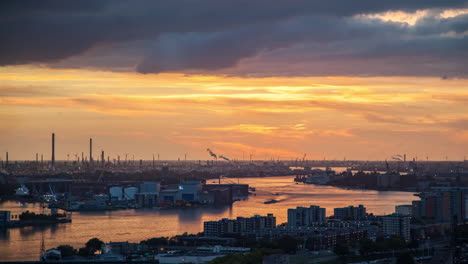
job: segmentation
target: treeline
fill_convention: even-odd
[[[342,243],[337,243],[334,248],[334,253],[339,256],[343,263],[352,262],[364,261],[381,258],[397,256],[398,261],[401,261],[396,263],[414,263],[414,257],[419,246],[418,241],[413,241],[407,242],[402,238],[398,236],[393,236],[385,237],[379,236],[374,240],[367,238],[357,241],[352,241],[346,244]],[[358,251],[358,256],[354,253]]]
[[[86,243],[84,247],[77,249],[70,245],[61,245],[56,248],[61,252],[62,258],[64,258],[71,257],[76,255],[84,257],[89,257],[94,255],[97,251],[101,250],[101,248],[104,243],[104,242],[97,238],[92,238]]]
[[[66,215],[64,214],[53,214],[49,215],[45,214],[37,214],[33,212],[27,211],[25,211],[19,215],[19,220],[24,221],[43,220],[57,220],[57,219],[66,217]]]
[[[151,238],[146,240],[142,240],[140,243],[141,245],[145,245],[151,248],[157,248],[167,246],[189,246],[193,245],[187,242],[189,241],[184,240],[183,238],[192,237],[199,237],[203,236],[203,233],[193,234],[189,234],[186,232],[183,234],[170,237],[159,237]]]
[[[371,172],[367,173],[362,171],[359,171],[351,175],[346,172],[340,174],[345,176],[332,181],[328,184],[339,186],[350,186],[371,189],[378,187],[378,175],[381,173],[375,172]],[[400,175],[400,180],[394,187],[399,187],[403,188],[410,187],[417,187],[417,178],[415,174],[409,174],[407,175]],[[396,173],[395,171],[390,173]]]

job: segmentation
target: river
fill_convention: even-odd
[[[171,236],[184,233],[197,233],[203,231],[203,222],[225,218],[234,218],[239,216],[265,215],[272,212],[277,218],[277,224],[287,222],[287,209],[302,206],[318,205],[325,208],[327,215],[333,215],[333,208],[362,204],[367,208],[367,212],[378,214],[388,214],[394,212],[395,205],[408,204],[417,199],[411,192],[404,192],[363,190],[349,190],[335,187],[300,184],[294,183],[292,175],[283,177],[247,178],[241,178],[240,182],[256,188],[256,196],[250,196],[247,200],[235,202],[232,206],[217,208],[165,209],[150,209],[126,210],[103,212],[74,212],[72,216],[73,223],[62,224],[45,227],[29,227],[0,230],[0,261],[27,260],[38,260],[43,238],[46,249],[63,244],[69,244],[75,247],[81,247],[91,238],[96,237],[106,242],[113,241],[121,241],[138,242],[152,237]],[[8,201],[0,204],[0,210],[10,210],[15,215],[27,210],[41,212],[40,204],[21,204],[17,202]],[[281,200],[277,203],[269,204],[262,203],[272,199]]]

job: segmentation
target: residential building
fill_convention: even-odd
[[[395,206],[395,213],[401,215],[407,215],[411,216],[412,215],[413,205],[399,205]]]
[[[410,236],[410,216],[404,215],[399,215],[395,213],[394,214],[388,215],[382,217],[383,225],[383,230],[384,234],[389,235],[394,235],[399,236],[403,238],[407,241],[409,241],[411,237]]]
[[[309,208],[305,207],[298,207],[295,209],[288,209],[288,226],[295,227],[310,226],[314,223],[319,222],[324,222],[326,218],[326,209],[312,204]]]
[[[204,232],[205,236],[210,237],[215,237],[230,233],[245,234],[254,233],[261,230],[266,229],[271,229],[276,227],[276,217],[273,216],[273,214],[269,214],[266,216],[262,216],[256,215],[249,218],[239,217],[236,219],[222,219],[218,221],[212,221],[204,222]]]
[[[440,187],[436,188],[432,188],[431,191],[419,193],[420,201],[413,201],[413,208],[412,208],[414,217],[421,219],[431,220],[437,223],[463,223],[468,217],[468,188],[464,187]]]
[[[359,207],[350,206],[342,208],[335,208],[334,211],[334,217],[335,219],[346,220],[360,220],[365,219],[367,215],[366,212],[366,208],[362,205],[357,206]]]

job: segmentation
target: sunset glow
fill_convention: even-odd
[[[19,149],[10,155],[18,159],[28,159],[36,152],[47,152],[48,138],[51,130],[58,134],[58,155],[63,159],[73,148],[77,154],[85,149],[87,137],[94,136],[96,145],[115,155],[130,151],[148,160],[156,152],[166,159],[176,159],[187,153],[194,159],[204,159],[206,147],[216,148],[218,152],[241,158],[243,152],[252,154],[259,158],[296,158],[307,152],[314,158],[340,159],[344,157],[360,159],[382,159],[395,153],[404,153],[441,159],[449,153],[456,159],[462,159],[468,142],[466,132],[468,121],[468,94],[465,79],[444,80],[430,77],[273,77],[249,78],[206,75],[117,73],[85,70],[65,70],[40,67],[6,67],[1,70],[0,77],[1,88],[2,150]],[[20,148],[27,145],[30,149]]]
[[[53,131],[57,136],[57,158],[62,159],[85,150],[88,138],[93,137],[98,148],[106,150],[112,158],[130,152],[142,159],[148,159],[155,153],[160,153],[162,159],[177,159],[187,154],[189,159],[208,159],[205,149],[209,147],[237,159],[248,153],[259,159],[295,159],[306,153],[312,159],[385,159],[405,152],[408,156],[434,160],[447,159],[462,160],[468,153],[468,94],[466,48],[467,28],[465,24],[468,12],[463,3],[430,5],[425,3],[410,5],[373,7],[363,6],[328,10],[325,5],[309,9],[286,5],[291,14],[279,14],[272,11],[276,8],[253,4],[252,10],[263,8],[264,15],[254,21],[247,15],[233,16],[229,6],[215,5],[220,15],[206,18],[209,24],[180,21],[166,28],[148,29],[137,22],[152,5],[142,8],[134,6],[135,20],[123,20],[121,32],[101,29],[97,19],[96,31],[84,32],[79,30],[88,20],[70,21],[55,10],[49,10],[54,18],[67,20],[72,28],[60,38],[42,24],[38,11],[38,28],[28,29],[43,34],[42,42],[24,40],[18,45],[14,36],[1,46],[0,89],[0,153],[10,152],[10,159],[32,159],[36,152],[49,155],[48,139]],[[100,18],[96,14],[108,7],[111,14],[126,13],[125,6],[90,6],[79,9],[91,20]],[[164,16],[150,16],[145,23],[169,23]],[[168,8],[175,15],[184,15],[183,11]],[[100,29],[107,33],[99,37]]]

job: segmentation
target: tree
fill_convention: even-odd
[[[144,244],[153,247],[164,246],[168,245],[168,242],[169,238],[167,237],[161,237],[157,238],[153,238],[146,240],[141,241],[140,244]]]
[[[80,256],[86,257],[91,256],[93,255],[93,251],[92,253],[90,248],[82,247],[84,248],[81,248],[79,249],[77,254]]]
[[[299,242],[296,238],[289,236],[282,236],[274,241],[273,244],[274,244],[274,248],[280,249],[287,253],[291,253],[295,252],[299,243]]]
[[[407,246],[405,240],[402,238],[401,237],[393,235],[386,239],[385,240],[384,245],[385,249],[393,249],[395,250],[400,249],[407,248]]]
[[[104,242],[97,238],[92,238],[85,244],[86,248],[90,249],[92,253],[94,253],[99,250],[101,249],[102,244],[104,244]]]
[[[72,246],[68,245],[61,245],[56,248],[61,252],[62,257],[67,257],[75,255],[75,250]]]
[[[419,241],[417,240],[411,240],[408,244],[408,248],[412,248],[415,249],[419,248]]]
[[[377,246],[375,242],[370,239],[366,238],[359,241],[359,251],[361,255],[364,255],[377,251]]]
[[[396,263],[401,264],[414,264],[415,262],[413,256],[408,252],[407,252],[400,254],[397,258],[397,259]]]
[[[334,253],[339,256],[345,256],[349,254],[349,249],[347,245],[342,243],[337,243],[334,248]]]

